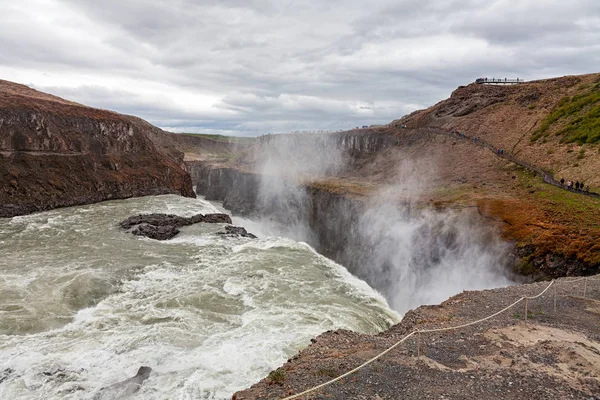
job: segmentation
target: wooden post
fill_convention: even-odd
[[[583,297],[586,298],[587,284],[587,276],[584,280],[584,288]]]
[[[419,330],[417,340],[417,354],[418,360],[420,357],[420,349],[421,335]]]
[[[528,298],[525,298],[525,313],[524,320],[527,321],[528,315]]]
[[[557,288],[555,284],[554,291],[554,310],[555,314],[557,310],[556,304],[557,306]]]

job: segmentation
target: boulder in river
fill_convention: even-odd
[[[171,214],[166,214],[154,213],[152,214],[141,214],[129,217],[118,225],[122,228],[129,231],[133,234],[139,236],[143,236],[158,240],[167,240],[172,238],[180,232],[178,228],[202,222],[209,223],[223,223],[232,224],[230,216],[226,214],[217,213],[213,214],[198,214],[191,217],[183,217]]]
[[[226,226],[225,227],[225,232],[218,232],[218,234],[226,236],[237,236],[246,237],[254,239],[258,238],[254,234],[247,232],[245,228],[237,226],[228,225]]]
[[[167,240],[172,238],[177,235],[181,231],[173,225],[157,226],[145,223],[137,226],[131,231],[132,234],[138,236],[144,236],[152,239],[159,240]]]

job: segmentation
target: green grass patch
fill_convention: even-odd
[[[286,377],[285,375],[285,371],[281,369],[277,369],[277,370],[271,372],[268,377],[271,383],[278,384],[282,385],[284,382]]]
[[[519,168],[516,173],[519,178],[519,182],[522,187],[528,190],[532,190],[532,195],[540,201],[550,213],[556,214],[561,213],[569,214],[571,219],[581,227],[596,229],[600,228],[600,221],[598,218],[600,215],[600,200],[577,193],[566,190],[544,183],[539,176],[535,176],[528,171]],[[560,179],[560,177],[555,177],[555,179]]]
[[[586,92],[570,97],[563,97],[555,108],[542,122],[539,129],[535,131],[531,138],[531,142],[534,142],[543,136],[548,136],[549,130],[553,130],[557,136],[561,136],[560,143],[596,144],[600,142],[600,83],[594,85]]]

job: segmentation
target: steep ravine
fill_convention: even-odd
[[[349,268],[351,272],[360,274],[361,268],[366,261],[364,255],[373,244],[359,234],[361,221],[368,206],[368,199],[362,196],[335,192],[324,185],[314,184],[306,184],[299,188],[307,200],[304,205],[308,209],[291,209],[297,214],[301,214],[311,233],[304,239],[322,254]],[[198,194],[206,196],[207,199],[223,201],[225,207],[235,213],[245,216],[264,216],[274,211],[260,202],[261,178],[259,174],[223,167],[213,167],[210,163],[195,161],[186,163]],[[593,273],[598,269],[576,259],[567,259],[560,254],[545,253],[537,256],[534,244],[527,246],[512,246],[505,264],[507,271],[520,269],[526,262],[529,268],[528,273],[537,278],[585,275]],[[463,209],[480,216],[479,223],[492,224],[497,227],[504,226],[488,214],[487,207],[480,208],[476,205]],[[433,209],[431,203],[405,205],[409,207],[423,208],[443,211],[448,206],[460,210],[462,206],[434,203]],[[275,217],[281,223],[288,223],[299,216],[280,213]]]

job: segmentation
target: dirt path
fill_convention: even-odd
[[[432,132],[443,135],[450,136],[450,137],[464,140],[474,145],[488,149],[494,153],[498,157],[506,159],[528,170],[536,173],[540,175],[545,183],[552,185],[564,190],[579,194],[597,198],[600,198],[600,194],[582,190],[569,190],[566,186],[555,180],[552,174],[537,167],[518,159],[511,154],[507,153],[498,154],[496,147],[485,141],[479,138],[475,138],[462,133],[433,129]]]

